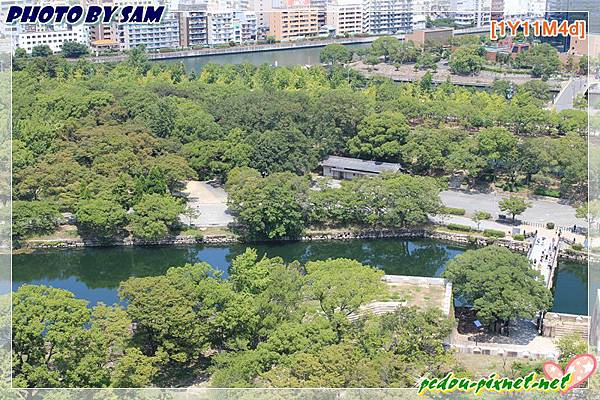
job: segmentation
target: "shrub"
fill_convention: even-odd
[[[583,249],[583,245],[578,243],[575,243],[571,246],[573,250],[578,251],[582,251]]]
[[[465,215],[466,212],[465,209],[460,208],[444,207],[442,209],[442,213],[445,214],[461,216]]]
[[[526,237],[522,234],[516,234],[512,235],[512,237],[514,240],[520,241],[523,241],[525,238]]]
[[[505,233],[503,231],[491,229],[487,229],[483,231],[484,236],[487,237],[503,238],[505,235]]]
[[[553,229],[555,228],[555,224],[553,222],[550,222],[546,223],[546,228],[549,229]]]
[[[462,231],[471,231],[472,229],[470,226],[466,225],[451,223],[447,225],[447,228],[451,230]]]
[[[561,190],[542,187],[539,187],[534,190],[534,194],[537,195],[551,197],[556,198],[560,198],[560,191]]]

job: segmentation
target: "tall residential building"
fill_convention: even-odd
[[[363,0],[363,32],[375,35],[398,34],[412,31],[413,17],[413,0]]]
[[[205,5],[189,6],[180,5],[179,9],[176,13],[179,23],[179,29],[180,45],[183,47],[201,47],[208,44],[208,16],[206,3]]]
[[[243,44],[255,42],[258,38],[258,26],[257,13],[250,11],[234,11],[233,27],[234,33],[234,42],[236,43]]]
[[[167,48],[175,48],[180,47],[179,22],[177,17],[173,12],[168,12],[163,17],[160,23],[146,24],[117,24],[119,35],[118,39],[122,50],[128,50],[140,46],[144,46],[149,51]]]
[[[546,1],[544,0],[491,0],[491,19],[497,20],[504,19],[515,19],[530,20],[538,18],[544,14]]]
[[[455,13],[453,14],[455,23],[460,26],[467,27],[471,26],[478,27],[489,25],[491,16],[491,0],[451,0],[451,10]]]
[[[327,5],[326,20],[326,24],[335,30],[335,35],[343,35],[347,34],[351,35],[358,34],[363,32],[363,17],[362,4],[356,0],[343,0],[336,3]]]
[[[336,0],[308,0],[310,7],[317,8],[318,12],[318,23],[320,28],[326,24],[326,17],[327,9],[328,5],[336,3]],[[353,0],[353,2],[360,2],[360,0]]]
[[[225,9],[221,10],[209,10],[208,15],[208,44],[212,46],[227,44],[234,41],[233,21],[234,17],[233,11]]]
[[[412,8],[413,12],[413,30],[420,30],[426,28],[427,19],[435,19],[443,17],[447,17],[450,9],[450,0],[413,0]]]
[[[274,9],[269,12],[269,35],[274,37],[277,41],[288,41],[317,36],[319,31],[318,18],[318,12],[317,8],[311,7],[299,7],[297,8]]]

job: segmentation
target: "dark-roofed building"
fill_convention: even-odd
[[[323,172],[323,176],[328,176],[337,179],[351,179],[362,176],[376,176],[383,172],[397,172],[401,171],[401,164],[384,162],[364,160],[353,158],[334,156],[329,156],[319,164],[321,165]]]

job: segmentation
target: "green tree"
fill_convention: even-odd
[[[473,307],[477,314],[477,318],[483,323],[488,325],[495,331],[499,332],[508,326],[509,321],[518,318],[532,318],[540,311],[548,310],[552,303],[552,294],[546,287],[540,274],[531,267],[526,256],[514,253],[505,248],[497,246],[489,246],[481,249],[470,250],[458,256],[449,262],[443,276],[452,282],[454,295]]]
[[[90,200],[84,200],[79,203],[77,211],[75,215],[79,229],[82,234],[97,236],[101,238],[110,238],[119,233],[126,223],[127,219],[126,211],[120,204],[110,200],[100,199],[92,199]]]
[[[384,61],[387,62],[390,56],[396,53],[400,47],[400,42],[397,38],[390,36],[385,36],[379,38],[372,42],[371,47],[369,51],[370,54],[377,57],[384,57]]]
[[[401,153],[401,147],[405,142],[410,129],[407,121],[403,114],[397,112],[385,111],[384,112],[370,115],[363,119],[358,128],[358,134],[350,139],[347,144],[349,152],[351,155],[361,158],[398,161]]]
[[[67,58],[79,58],[88,55],[88,49],[86,45],[82,43],[80,43],[73,41],[67,41],[62,44],[61,51],[62,55]]]
[[[489,212],[478,210],[477,212],[476,210],[472,217],[473,221],[477,224],[477,228],[479,231],[481,222],[485,220],[489,220],[491,218],[491,214]]]
[[[400,43],[398,47],[391,53],[390,57],[392,62],[397,65],[400,65],[408,63],[415,62],[421,51],[415,46],[414,42],[410,41],[405,41]]]
[[[295,238],[301,234],[305,225],[305,211],[308,188],[308,183],[304,177],[299,177],[289,173],[275,173],[263,178],[252,178],[244,180],[238,185],[232,186],[229,192],[228,205],[237,222],[240,226],[243,234],[251,239],[264,239]]]
[[[69,291],[41,286],[23,285],[13,294],[13,373],[15,386],[22,387],[108,387],[111,383],[111,373],[121,353],[129,343],[131,322],[122,309],[100,305],[89,310],[86,301],[77,299]]]
[[[557,343],[557,347],[559,351],[558,361],[561,366],[565,368],[569,361],[574,357],[578,355],[588,353],[588,345],[586,341],[582,338],[581,334],[576,332],[572,332],[560,338]]]
[[[579,60],[578,65],[578,73],[582,75],[587,75],[589,70],[589,58],[587,55],[583,55]]]
[[[561,64],[557,50],[547,43],[535,44],[529,51],[523,52],[518,54],[515,60],[515,65],[522,67],[530,67],[532,76],[547,80],[552,75],[558,72]]]
[[[243,345],[254,330],[257,322],[256,316],[252,310],[251,299],[247,294],[239,294],[234,291],[231,283],[219,278],[219,272],[206,263],[170,268],[163,276],[139,278],[131,278],[122,284],[119,291],[122,299],[128,303],[127,312],[137,325],[133,338],[144,355],[154,358],[160,363],[161,373],[152,380],[162,385],[183,373],[189,374],[188,367],[201,365],[206,359],[208,350],[227,350]]]
[[[484,60],[482,56],[482,50],[481,46],[462,46],[458,48],[451,54],[449,62],[450,69],[452,73],[462,75],[473,75],[478,73],[481,69]]]
[[[327,44],[320,52],[320,59],[321,63],[332,64],[345,64],[349,63],[352,59],[352,53],[346,46],[339,44]]]
[[[35,235],[43,235],[52,233],[58,227],[61,216],[57,206],[51,202],[41,201],[33,201],[29,202],[23,201],[12,201],[12,236],[17,239]]]
[[[340,335],[339,327],[347,324],[347,317],[351,314],[357,312],[359,307],[379,296],[383,297],[386,293],[386,288],[381,279],[384,275],[383,271],[364,265],[354,260],[340,258],[323,261],[313,261],[306,264],[306,288],[308,297],[313,300],[318,301],[320,309],[330,321]]]
[[[513,196],[509,196],[511,197],[501,199],[498,204],[501,210],[509,213],[512,217],[512,220],[514,223],[516,215],[522,214],[527,208],[531,207],[531,203],[530,203],[523,199],[519,197]]]
[[[229,280],[233,283],[236,290],[256,294],[263,292],[272,282],[271,271],[278,265],[282,265],[283,261],[280,257],[270,258],[264,256],[259,260],[256,249],[247,248],[244,253],[238,256],[233,260],[229,269]]]
[[[173,229],[179,225],[179,215],[184,212],[184,205],[177,199],[169,195],[153,194],[144,194],[138,203],[134,205],[133,212],[130,217],[131,225],[131,231],[135,237],[150,240],[156,240],[166,237]]]
[[[51,49],[48,45],[37,45],[32,48],[32,56],[35,57],[47,57],[53,54],[53,53]]]

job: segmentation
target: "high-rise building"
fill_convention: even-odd
[[[497,20],[504,19],[511,19],[532,20],[544,15],[546,0],[491,0],[491,19]]]
[[[453,12],[453,17],[456,24],[463,27],[481,27],[487,25],[489,25],[491,16],[491,0],[452,0],[450,7]]]
[[[351,35],[358,34],[363,32],[363,18],[362,3],[356,0],[342,0],[334,4],[327,5],[326,18],[326,24],[335,30],[335,34],[339,35],[343,35],[347,34]]]
[[[318,10],[313,7],[299,7],[297,8],[274,9],[268,13],[269,15],[269,35],[274,37],[277,41],[288,41],[295,40],[317,36],[319,32],[318,17]]]
[[[234,42],[240,44],[244,44],[256,42],[258,38],[258,26],[257,13],[252,11],[234,11],[233,27],[234,33]]]
[[[163,17],[160,23],[146,24],[141,23],[137,24],[126,24],[118,23],[117,27],[119,35],[118,39],[122,50],[128,50],[139,46],[143,46],[148,50],[152,51],[167,48],[175,48],[180,47],[179,20],[174,13],[168,11]]]
[[[560,23],[565,20],[572,22],[576,20],[588,20],[588,13],[584,11],[568,11],[574,8],[573,3],[576,3],[571,0],[547,0],[545,18],[547,20],[556,20]],[[541,38],[542,42],[548,43],[555,47],[559,52],[568,52],[571,48],[571,37],[569,36],[558,35],[554,38],[549,36]]]
[[[208,44],[208,25],[207,8],[206,4],[200,4],[198,5],[180,5],[179,10],[175,13],[178,17],[179,25],[180,45],[183,47],[200,47]]]
[[[413,0],[363,0],[363,32],[375,35],[382,35],[403,33],[412,31],[413,27]]]
[[[208,15],[208,44],[212,46],[227,44],[234,41],[233,20],[234,16],[233,11],[226,9],[221,10],[209,10]]]

